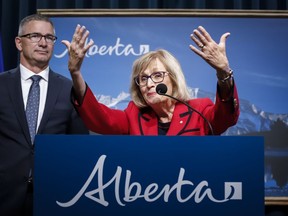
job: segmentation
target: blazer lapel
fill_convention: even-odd
[[[16,114],[17,118],[25,136],[26,140],[32,145],[27,122],[26,117],[23,99],[21,84],[20,68],[18,67],[10,72],[10,76],[7,81],[7,87],[9,92],[9,96],[15,108],[14,110]]]
[[[139,116],[139,123],[140,131],[141,135],[148,135],[146,134],[153,135],[158,135],[158,119],[154,112],[150,112],[144,113],[146,112],[141,113],[140,111]]]
[[[178,135],[182,133],[180,132],[185,131],[185,130],[190,121],[193,111],[183,104],[177,103],[176,104],[173,116],[171,123],[170,128],[167,133],[167,135]],[[139,123],[140,131],[141,135],[148,135],[146,134],[153,135],[158,135],[158,119],[155,113],[151,111],[149,112],[150,111],[141,113],[139,113]]]
[[[58,75],[51,70],[49,72],[48,88],[47,91],[47,96],[44,111],[40,124],[38,130],[39,135],[45,126],[54,107],[57,100],[58,95],[60,92],[63,85],[62,84],[62,79],[59,78]]]
[[[191,117],[193,112],[185,105],[184,104],[176,103],[175,108],[172,119],[170,127],[167,133],[167,135],[177,135],[181,134],[182,131],[184,131],[190,121]]]

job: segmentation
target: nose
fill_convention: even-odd
[[[47,43],[46,38],[43,36],[42,36],[39,42],[38,43],[38,44],[43,46],[44,44],[46,47]]]
[[[147,81],[147,87],[151,87],[155,85],[155,84],[151,78],[150,76]]]

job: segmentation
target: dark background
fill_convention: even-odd
[[[288,9],[288,0],[1,0],[0,8],[1,12],[0,14],[1,20],[0,27],[0,31],[2,38],[2,45],[4,61],[4,69],[6,70],[14,68],[18,65],[18,53],[14,41],[15,36],[17,36],[18,26],[21,19],[30,14],[37,13],[37,9],[212,9],[243,10],[275,10],[275,11]],[[265,207],[265,216],[284,216],[288,215],[288,206],[272,205]]]

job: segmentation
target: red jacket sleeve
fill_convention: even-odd
[[[125,112],[121,110],[112,109],[98,102],[95,96],[89,87],[87,85],[87,89],[83,101],[81,105],[77,105],[76,101],[73,102],[75,107],[77,110],[80,116],[83,120],[87,128],[91,131],[101,134],[129,134],[129,123]]]
[[[214,132],[214,135],[218,135],[223,133],[224,132],[230,127],[236,124],[238,120],[240,113],[239,104],[239,100],[236,85],[234,82],[233,92],[231,97],[229,100],[225,101],[222,100],[219,95],[219,91],[217,89],[215,104],[213,107],[214,108],[210,107],[206,110],[204,110],[205,114],[205,115],[211,124]]]

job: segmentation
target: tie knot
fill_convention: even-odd
[[[38,75],[34,75],[30,77],[32,79],[33,83],[35,82],[39,82],[42,77]]]

